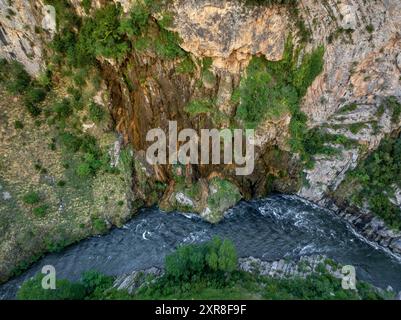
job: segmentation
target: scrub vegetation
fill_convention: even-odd
[[[345,195],[350,194],[349,201],[361,207],[365,202],[374,213],[385,221],[387,225],[397,230],[401,230],[401,209],[390,200],[395,198],[395,188],[401,188],[401,136],[396,137],[389,137],[381,142],[379,148],[358,165],[356,169],[348,173],[347,178],[338,191]]]
[[[25,282],[21,287],[17,295],[18,299],[24,300],[49,299],[55,300],[94,299],[116,300],[147,299],[255,299],[282,300],[305,299],[309,300],[344,299],[352,300],[369,299],[381,299],[385,298],[378,291],[366,283],[358,281],[356,290],[345,290],[341,288],[341,280],[336,278],[329,273],[323,263],[315,273],[305,278],[286,278],[280,279],[257,275],[238,270],[238,262],[236,250],[231,241],[216,238],[206,243],[181,246],[174,252],[165,258],[165,274],[159,277],[150,275],[145,278],[142,286],[131,295],[124,291],[118,291],[112,287],[113,277],[103,275],[95,271],[84,272],[81,281],[74,283],[64,280],[57,281],[57,290],[42,290],[41,281],[43,275],[39,275]]]
[[[308,118],[300,109],[301,101],[310,86],[323,69],[324,46],[318,47],[311,52],[304,54],[300,59],[300,48],[295,50],[291,36],[286,43],[282,61],[268,61],[262,57],[254,57],[246,71],[246,76],[242,79],[239,88],[233,93],[233,102],[238,104],[236,116],[247,128],[255,128],[265,121],[277,119],[286,114],[291,115],[290,132],[291,136],[289,143],[293,152],[299,153],[303,162],[309,167],[313,165],[312,156],[316,154],[326,154],[330,155],[336,153],[337,149],[327,144],[332,143],[338,143],[348,146],[352,143],[343,136],[330,134],[321,130],[316,129],[308,130],[306,123]]]

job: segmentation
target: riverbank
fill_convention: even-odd
[[[0,286],[0,298],[11,299],[22,282],[37,274],[44,265],[52,265],[56,268],[58,277],[78,282],[82,273],[89,270],[95,270],[110,276],[119,276],[130,273],[134,270],[143,270],[153,267],[162,268],[165,257],[180,245],[208,241],[214,236],[230,239],[235,243],[240,259],[251,256],[266,261],[293,260],[303,256],[324,255],[344,265],[351,265],[356,268],[357,277],[378,287],[385,288],[390,285],[397,292],[401,290],[401,283],[399,277],[401,266],[399,261],[383,249],[374,247],[361,237],[356,235],[344,221],[333,213],[306,201],[293,196],[276,195],[265,199],[247,202],[243,201],[227,212],[224,220],[220,224],[212,225],[204,221],[196,215],[185,215],[178,213],[165,213],[155,208],[141,210],[139,214],[121,228],[112,230],[106,235],[93,237],[67,248],[60,253],[47,255],[20,276]]]
[[[182,246],[166,257],[163,269],[153,268],[135,271],[128,275],[116,278],[104,275],[98,272],[90,271],[83,273],[79,282],[71,282],[67,280],[56,280],[56,290],[44,290],[41,286],[43,275],[39,274],[23,283],[17,294],[17,298],[21,300],[53,299],[60,300],[78,300],[82,299],[97,300],[185,299],[217,299],[221,300],[230,299],[250,299],[254,300],[269,299],[291,300],[296,299],[319,300],[341,299],[346,300],[373,300],[394,299],[396,294],[392,291],[379,289],[359,280],[353,279],[347,280],[342,273],[342,266],[334,261],[323,256],[316,256],[302,257],[298,260],[283,260],[271,262],[262,261],[253,257],[249,257],[238,260],[236,250],[232,242],[215,237],[211,241],[200,244],[194,244]]]

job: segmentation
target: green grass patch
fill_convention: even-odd
[[[216,102],[212,99],[195,99],[190,102],[185,108],[184,110],[192,117],[203,115],[210,115],[215,125],[219,125],[223,122],[229,120],[229,117],[218,109]]]

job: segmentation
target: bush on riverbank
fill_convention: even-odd
[[[93,271],[84,273],[80,282],[72,283],[66,280],[57,281],[57,290],[42,290],[41,285],[41,274],[25,282],[17,294],[18,299],[85,299],[116,300],[139,299],[277,299],[289,300],[294,299],[318,300],[339,299],[384,299],[372,286],[362,282],[357,283],[357,291],[342,289],[340,280],[331,275],[323,266],[318,272],[305,278],[280,279],[257,275],[238,270],[237,255],[233,244],[229,241],[216,238],[209,242],[183,246],[170,255],[166,257],[165,274],[159,278],[148,274],[143,283],[135,293],[131,295],[125,291],[119,291],[112,287],[113,278]]]
[[[74,283],[67,280],[56,280],[56,290],[44,290],[42,287],[42,280],[45,275],[39,274],[33,278],[28,280],[22,285],[17,294],[17,298],[20,300],[81,300],[85,298],[86,294],[85,287],[80,283]]]

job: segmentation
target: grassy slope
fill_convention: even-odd
[[[0,148],[1,152],[0,169],[0,235],[0,281],[5,281],[10,274],[17,273],[46,251],[54,251],[88,236],[106,230],[106,220],[120,225],[130,214],[126,199],[127,184],[122,170],[118,173],[103,172],[93,177],[80,178],[74,173],[72,164],[78,156],[64,151],[57,142],[52,146],[57,135],[55,127],[48,125],[44,114],[33,119],[22,104],[22,98],[18,96],[11,96],[1,89],[0,96],[3,103],[0,112]],[[107,150],[114,141],[116,136],[112,133],[104,133],[96,128],[93,133],[102,149]],[[39,196],[39,202],[33,205],[27,204],[23,197],[33,192]],[[15,129],[16,120],[24,124],[22,129]],[[12,197],[6,201],[3,197],[3,192],[9,193]],[[52,104],[53,96],[46,103]]]

